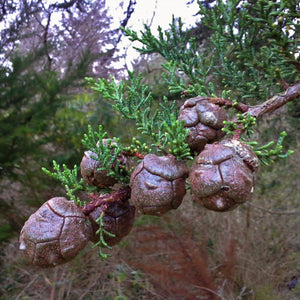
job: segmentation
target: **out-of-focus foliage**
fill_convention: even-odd
[[[0,149],[0,169],[2,178],[13,176],[14,180],[22,178],[32,164],[52,161],[51,156],[64,155],[67,161],[80,152],[80,139],[88,123],[97,122],[102,118],[110,124],[109,111],[107,107],[98,108],[102,101],[87,94],[83,87],[83,78],[94,74],[105,77],[110,74],[119,72],[111,64],[118,59],[116,47],[120,37],[120,31],[110,28],[111,19],[105,7],[105,1],[52,1],[51,4],[37,0],[35,1],[5,1],[1,6],[0,23],[1,27],[0,56],[0,93],[1,97],[0,108]]]

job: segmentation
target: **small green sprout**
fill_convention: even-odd
[[[108,133],[103,131],[103,127],[99,124],[98,131],[93,131],[92,127],[89,124],[88,129],[88,133],[84,134],[84,138],[81,143],[96,155],[91,155],[92,159],[101,162],[102,166],[98,169],[99,171],[104,170],[108,171],[107,175],[116,178],[118,181],[128,183],[129,179],[129,175],[123,166],[122,167],[119,160],[119,156],[125,148],[119,144],[119,138],[105,139]],[[107,142],[103,143],[104,139]]]
[[[99,235],[99,241],[92,246],[92,248],[98,247],[98,254],[101,259],[106,259],[111,255],[102,252],[103,247],[110,249],[113,249],[107,243],[104,238],[104,235],[106,235],[110,237],[115,237],[115,235],[111,233],[104,229],[104,224],[103,219],[105,215],[103,211],[100,216],[96,221],[98,223],[99,227],[100,228],[96,231],[96,235]]]
[[[54,159],[53,164],[53,166],[54,172],[52,172],[43,167],[42,170],[44,172],[51,177],[57,180],[59,180],[66,190],[66,192],[71,201],[74,201],[75,204],[80,206],[84,206],[85,204],[76,196],[76,192],[86,190],[86,188],[84,184],[83,179],[78,180],[78,169],[76,165],[74,165],[74,169],[70,170],[64,163],[61,167]]]
[[[260,160],[264,165],[268,165],[271,164],[280,159],[286,158],[295,152],[293,150],[289,150],[285,153],[283,153],[283,147],[282,142],[283,144],[284,139],[287,135],[288,134],[284,131],[280,133],[280,136],[276,144],[276,146],[274,141],[269,142],[265,145],[258,147],[254,147],[257,146],[257,142],[251,142],[250,144],[252,147],[254,151]]]
[[[256,125],[256,118],[251,116],[249,113],[245,114],[238,113],[237,116],[237,120],[235,121],[224,121],[223,124],[225,125],[222,129],[226,134],[233,135],[235,130],[238,129],[239,125],[242,125],[242,131],[243,129],[250,138],[254,132],[252,127]]]
[[[177,160],[192,159],[192,157],[190,153],[190,149],[186,142],[185,142],[188,134],[188,130],[184,126],[185,123],[184,120],[179,121],[175,119],[174,115],[171,115],[171,123],[163,122],[163,127],[165,128],[165,132],[162,145],[161,150],[167,151],[171,154],[175,156]]]

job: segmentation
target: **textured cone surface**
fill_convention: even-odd
[[[157,156],[153,154],[148,154],[140,164],[135,169],[131,176],[130,187],[131,185],[131,200],[134,206],[140,211],[145,214],[156,215],[161,215],[172,209],[178,208],[181,203],[186,192],[185,187],[185,180],[188,175],[188,170],[184,162],[180,162],[171,156]]]
[[[224,109],[219,106],[209,102],[204,98],[200,97],[196,97],[190,99],[186,101],[180,109],[178,120],[185,120],[185,127],[189,129],[188,137],[186,141],[191,149],[198,152],[202,151],[207,143],[211,143],[219,140],[225,135],[221,130],[223,126],[223,121],[227,120],[227,115]]]
[[[86,218],[79,208],[73,203],[62,197],[57,197],[51,199],[42,205],[38,211],[31,215],[22,228],[20,236],[20,248],[29,262],[35,265],[43,267],[53,267],[67,262],[73,258],[85,247],[89,240],[92,230],[91,225],[87,222]]]
[[[97,157],[97,155],[91,151],[86,151],[82,159],[80,166],[81,170],[81,174],[84,181],[89,184],[97,187],[102,188],[108,187],[113,185],[117,182],[114,178],[107,175],[109,173],[105,170],[99,170],[102,166],[100,162],[96,160],[95,160],[91,157]]]
[[[225,211],[233,209],[240,204],[250,199],[252,195],[256,177],[256,173],[258,170],[259,162],[257,157],[248,145],[244,144],[239,141],[233,140],[226,140],[221,142],[210,145],[206,145],[204,150],[198,156],[191,170],[190,177],[190,182],[193,193],[193,197],[196,202],[209,209],[217,211]]]
[[[103,221],[105,230],[115,235],[114,236],[104,235],[104,240],[109,246],[113,246],[119,243],[122,239],[124,237],[129,234],[132,228],[134,222],[135,212],[135,207],[129,204],[128,200],[126,201],[121,201],[103,202],[103,204],[90,213],[89,216],[93,229],[94,233],[91,238],[91,241],[95,243],[99,240],[99,236],[95,232],[100,228],[96,221],[100,217],[102,212],[104,212],[104,216]]]

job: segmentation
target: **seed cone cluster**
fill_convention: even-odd
[[[224,109],[209,102],[206,98],[196,97],[186,101],[180,109],[179,120],[184,120],[185,126],[189,131],[186,141],[195,157],[190,172],[185,161],[180,161],[170,154],[163,155],[147,154],[136,166],[131,174],[130,184],[110,194],[101,195],[97,192],[90,196],[91,202],[84,207],[80,207],[64,198],[59,197],[50,199],[35,213],[28,220],[21,231],[20,242],[20,249],[24,251],[25,257],[33,264],[44,267],[53,266],[67,262],[74,257],[87,245],[88,241],[95,243],[104,241],[108,246],[116,245],[131,231],[134,221],[136,210],[143,214],[160,216],[173,209],[177,209],[181,204],[186,193],[186,179],[189,181],[194,201],[208,209],[221,212],[231,210],[251,198],[259,165],[258,159],[250,147],[239,140],[233,139],[220,140],[224,135],[222,131],[223,121],[227,119],[227,115]],[[86,151],[81,162],[81,174],[86,184],[99,188],[112,188],[118,182],[114,177],[108,176],[108,172],[102,169],[102,165],[97,159],[97,155],[91,151]],[[111,168],[115,169],[118,164],[125,168],[128,164],[132,165],[131,156],[125,152],[118,156]],[[104,235],[98,235],[100,229]],[[103,144],[108,142],[104,139]]]

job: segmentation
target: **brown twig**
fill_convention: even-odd
[[[253,117],[258,118],[262,117],[264,114],[273,112],[274,111],[280,107],[300,96],[300,83],[297,83],[293,85],[288,87],[285,91],[274,96],[268,100],[263,103],[249,108],[250,109],[246,112],[248,113]]]
[[[214,98],[208,98],[209,102],[213,103],[220,106],[232,107],[241,112],[244,113],[248,111],[249,107],[248,105],[242,103],[238,103],[236,104],[233,102],[229,100],[223,98],[219,98],[218,97]]]
[[[281,78],[279,80],[282,86],[285,90],[289,88],[290,86],[286,81]]]
[[[132,157],[136,157],[140,159],[144,159],[145,154],[144,156],[142,153],[138,152],[134,152],[122,151],[122,154],[126,156]]]
[[[285,91],[274,96],[263,103],[252,107],[241,103],[235,105],[233,102],[223,98],[211,98],[207,97],[206,100],[217,105],[222,106],[232,107],[244,113],[249,113],[252,117],[259,118],[263,116],[264,114],[273,112],[280,107],[293,100],[300,96],[300,84],[299,82],[293,85],[285,85],[286,89]]]
[[[240,140],[241,136],[245,130],[243,128],[243,124],[239,124],[236,130],[234,130],[234,132],[233,139],[238,140]]]
[[[92,200],[91,202],[87,204],[82,208],[82,212],[86,215],[88,215],[98,207],[108,202],[121,201],[121,202],[125,201],[129,199],[131,194],[131,190],[129,186],[126,186],[112,193],[108,194],[99,195],[91,194],[90,197]]]
[[[282,106],[300,96],[300,83],[297,83],[293,85],[288,87],[285,91],[276,95],[264,102],[258,105],[250,107],[244,112],[257,119],[262,117],[264,114],[271,113]],[[243,126],[244,125],[239,123],[237,128],[234,132],[234,134],[233,138],[236,139],[240,139],[240,138],[244,131]],[[231,121],[236,122],[237,122],[237,118],[236,118]],[[221,98],[221,99],[226,101],[226,100]],[[215,99],[219,99],[217,98],[212,98]]]

